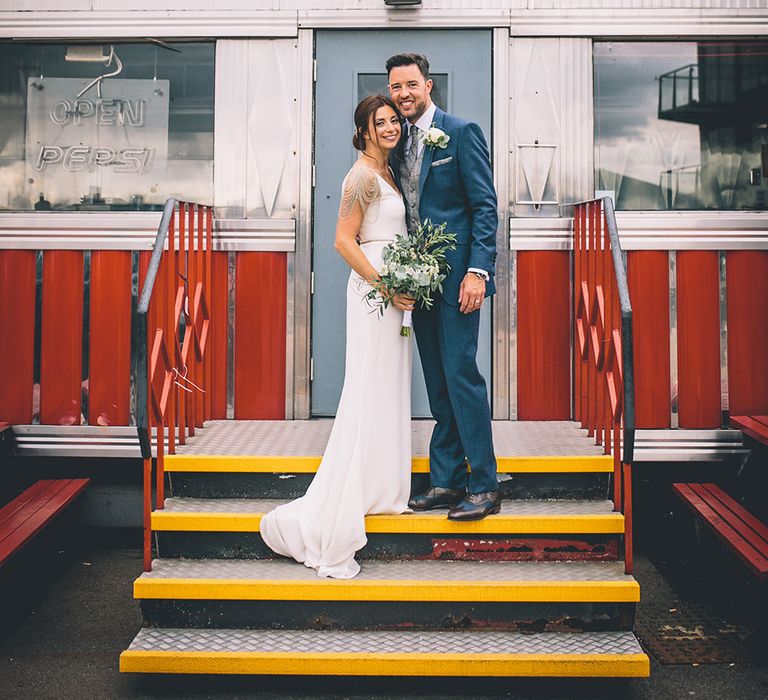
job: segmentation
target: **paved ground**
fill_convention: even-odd
[[[640,621],[674,616],[686,606],[695,612],[706,608],[741,631],[735,662],[709,665],[662,665],[652,658],[652,679],[645,681],[535,681],[486,680],[469,682],[389,679],[268,679],[149,677],[122,676],[117,672],[118,654],[126,647],[142,623],[131,595],[132,582],[142,567],[137,533],[119,537],[112,532],[107,540],[98,535],[82,538],[80,546],[51,547],[52,542],[43,543],[2,573],[0,604],[0,699],[133,698],[364,698],[371,700],[382,698],[560,698],[662,699],[693,698],[744,700],[768,698],[768,662],[759,656],[768,646],[762,622],[756,619],[750,596],[756,589],[725,578],[712,583],[694,567],[660,557],[638,557],[636,573],[641,583],[643,598],[638,615]],[[729,576],[741,577],[741,569],[726,567]]]

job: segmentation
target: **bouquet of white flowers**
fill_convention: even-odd
[[[367,301],[377,306],[381,314],[391,302],[392,295],[396,293],[407,295],[416,299],[416,303],[425,308],[430,309],[433,303],[433,294],[437,291],[442,292],[442,283],[445,279],[450,268],[446,259],[446,252],[455,249],[456,235],[445,232],[446,223],[436,226],[427,218],[413,235],[398,235],[393,243],[387,245],[383,251],[383,263],[380,273],[380,278],[366,296]],[[405,311],[400,334],[405,337],[410,336],[412,321],[410,311]]]

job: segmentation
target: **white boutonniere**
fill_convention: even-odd
[[[436,148],[445,149],[450,140],[450,136],[440,129],[435,127],[433,123],[429,129],[424,134],[422,138],[423,143],[428,147],[433,149]]]

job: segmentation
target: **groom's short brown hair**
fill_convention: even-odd
[[[425,80],[430,80],[429,69],[429,63],[427,59],[424,55],[415,53],[401,53],[393,56],[388,59],[385,65],[386,70],[388,75],[394,67],[398,67],[412,65],[416,65],[419,69]]]

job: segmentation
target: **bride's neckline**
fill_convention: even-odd
[[[373,168],[367,165],[363,161],[363,165],[356,165],[353,167],[362,167],[367,169],[371,171],[394,192],[399,196],[402,194],[394,187],[378,172]],[[394,173],[391,167],[387,166],[388,168],[394,179]]]

